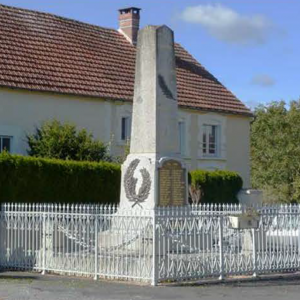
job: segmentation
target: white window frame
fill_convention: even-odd
[[[3,152],[4,148],[3,150],[3,139],[9,139],[10,141],[10,148],[8,152],[10,153],[14,152],[12,151],[13,141],[13,136],[7,135],[1,135],[0,133],[0,153]]]
[[[210,162],[220,160],[225,161],[227,158],[227,135],[226,137],[227,131],[227,116],[222,115],[217,113],[210,112],[208,113],[198,115],[198,151],[197,151],[199,159],[210,161]],[[210,125],[215,125],[219,126],[218,135],[218,150],[217,155],[211,156],[213,155],[207,155],[203,154],[202,144],[203,136],[203,124]]]
[[[201,137],[202,153],[203,157],[219,157],[220,155],[220,125],[205,123],[204,124],[203,122],[201,131],[202,131]],[[214,127],[215,129],[215,140],[214,145],[215,151],[214,153],[210,153],[210,146],[211,144],[209,140],[209,128],[213,128]],[[204,133],[206,136],[206,142],[203,141]],[[204,144],[206,144],[206,147],[204,148]],[[206,149],[206,152],[203,150]]]
[[[121,125],[120,132],[120,140],[122,143],[126,143],[130,140],[131,136],[131,117],[127,115],[122,115],[121,118],[121,122],[120,120]],[[123,139],[123,120],[125,120],[125,126],[124,131],[125,129],[125,135]]]
[[[187,155],[186,154],[186,122],[182,120],[181,119],[178,123],[178,127],[179,141],[179,153],[183,156]]]

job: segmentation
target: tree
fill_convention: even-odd
[[[107,152],[107,146],[100,141],[94,140],[92,134],[89,133],[84,129],[77,131],[75,125],[68,123],[63,124],[56,120],[52,121],[47,121],[42,124],[40,128],[37,128],[34,134],[27,135],[27,141],[29,146],[28,155],[36,157],[53,158],[66,160],[85,161],[110,161],[111,159]]]
[[[291,101],[288,106],[284,101],[279,102],[274,102],[265,106],[259,106],[255,111],[255,118],[251,126],[251,153],[252,175],[252,185],[257,188],[262,188],[274,199],[281,202],[296,202],[300,203],[300,101]]]

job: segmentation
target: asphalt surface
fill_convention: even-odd
[[[161,300],[170,300],[185,299],[190,300],[199,299],[204,300],[208,299],[213,300],[223,299],[238,300],[258,299],[259,300],[270,299],[275,300],[279,299],[300,300],[300,275],[285,275],[280,277],[264,278],[257,280],[240,279],[224,283],[212,282],[207,283],[181,284],[154,287],[125,283],[119,283],[108,281],[94,281],[90,279],[75,278],[59,276],[49,275],[44,276],[36,273],[6,272],[0,273],[0,300],[26,300],[30,299],[49,300],[87,300],[117,300],[122,299],[131,300],[146,300],[150,299]]]

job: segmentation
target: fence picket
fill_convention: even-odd
[[[259,214],[259,227],[255,229],[235,229],[231,227],[229,215],[247,213],[246,207],[239,205],[213,205],[203,204],[184,207],[159,207],[154,210],[130,209],[120,209],[116,206],[87,205],[29,204],[7,203],[1,204],[0,225],[0,264],[1,268],[25,269],[64,274],[71,274],[81,276],[100,277],[144,281],[155,285],[166,280],[198,280],[202,278],[215,277],[222,279],[226,276],[241,274],[254,274],[276,272],[288,272],[300,270],[300,205],[287,205],[256,207]]]

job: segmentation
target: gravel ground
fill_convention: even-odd
[[[241,300],[255,299],[262,300],[266,299],[279,300],[285,299],[292,300],[300,300],[300,275],[287,275],[279,277],[267,278],[262,278],[259,280],[250,280],[246,279],[234,280],[230,280],[225,283],[212,282],[188,284],[177,284],[155,287],[124,283],[119,283],[107,281],[65,277],[52,275],[47,275],[43,276],[37,273],[17,272],[4,272],[0,274],[0,300],[27,300],[31,299],[48,300],[83,300],[87,299],[92,300],[117,300],[122,299],[131,300],[144,300],[153,299],[157,300],[182,299],[192,300],[197,299],[205,299],[215,300],[220,299]]]

